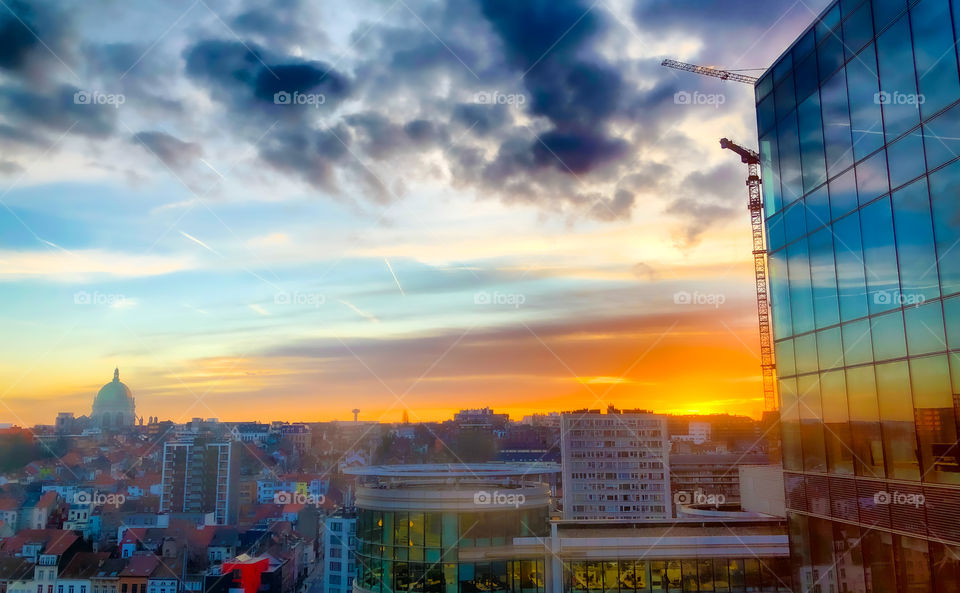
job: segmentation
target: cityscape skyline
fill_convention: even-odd
[[[960,0],[331,0],[143,0],[137,3],[0,0],[0,366],[0,593],[960,593],[960,55]]]

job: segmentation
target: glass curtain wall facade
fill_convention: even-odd
[[[841,0],[831,5],[758,82],[755,88],[770,262],[772,307],[782,426],[783,453],[794,581],[800,591],[907,592],[960,590],[960,465],[957,440],[960,403],[960,81],[956,40],[960,39],[960,0]]]
[[[791,592],[790,581],[789,559],[785,558],[699,558],[668,560],[605,560],[564,561],[564,592],[569,593],[585,593],[708,592],[712,593]]]
[[[473,562],[461,559],[461,552],[479,548],[503,548],[512,544],[514,537],[532,537],[541,540],[548,536],[548,516],[546,507],[488,512],[440,512],[386,511],[361,509],[358,516],[358,582],[363,589],[377,593],[407,592],[426,593],[476,593],[480,592],[545,593],[545,570],[543,557],[531,559],[508,559]]]

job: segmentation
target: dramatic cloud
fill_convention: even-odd
[[[750,65],[769,63],[771,52],[757,53],[766,29],[793,30],[812,16],[783,0],[749,8],[731,0],[705,5],[687,0],[636,2],[631,9],[639,34],[608,6],[583,0],[413,0],[393,6],[322,7],[302,0],[283,0],[268,10],[251,1],[208,3],[144,39],[123,30],[123,24],[104,24],[96,6],[62,14],[51,3],[14,1],[0,17],[0,70],[10,74],[0,82],[0,142],[5,147],[37,149],[64,133],[102,140],[117,136],[145,146],[173,170],[182,171],[201,156],[237,146],[255,157],[249,176],[272,187],[269,176],[278,174],[335,199],[385,204],[422,183],[440,182],[478,197],[534,206],[572,221],[586,218],[606,222],[629,219],[642,204],[646,213],[666,211],[681,220],[686,241],[693,242],[729,209],[717,188],[725,192],[734,186],[708,177],[726,169],[690,176],[691,165],[667,165],[672,160],[693,161],[701,155],[684,122],[726,117],[742,128],[751,126],[749,97],[735,107],[732,100],[715,112],[678,108],[673,99],[678,89],[694,89],[711,83],[662,69],[649,48],[680,35],[689,47],[711,48],[711,55],[741,66],[726,40],[751,40]],[[76,94],[97,92],[120,92],[124,107],[76,99]],[[102,170],[114,166],[107,154],[92,154]],[[715,39],[717,25],[725,27],[722,44]]]
[[[40,1],[26,2],[19,0],[12,0],[4,4],[0,17],[0,70],[23,73],[33,68],[39,68],[49,61],[56,59],[60,53],[65,55],[68,42],[63,15],[58,14],[50,3]]]
[[[151,153],[157,157],[173,170],[182,170],[186,168],[196,159],[202,155],[201,147],[197,144],[183,141],[171,135],[157,131],[147,131],[138,133],[133,136],[134,141],[141,144]]]

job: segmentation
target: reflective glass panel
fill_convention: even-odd
[[[864,258],[868,296],[868,305],[871,315],[898,307],[896,303],[900,288],[893,228],[892,212],[889,198],[883,198],[861,209],[861,223],[864,246]]]
[[[922,98],[920,105],[921,113],[925,119],[955,101],[960,95],[960,82],[958,78],[957,61],[952,30],[944,25],[951,20],[950,5],[948,0],[923,0],[911,8],[911,25],[913,33],[914,56],[917,68],[919,91]]]
[[[958,244],[960,240],[960,202],[957,198],[960,193],[960,160],[928,175],[929,179],[934,227],[934,235],[936,244],[942,294],[947,295],[960,292],[960,256]]]
[[[879,86],[876,63],[876,53],[873,43],[847,64],[847,82],[855,160],[860,160],[883,145],[883,125],[881,109],[879,102]]]
[[[903,15],[886,31],[878,37],[877,46],[881,91],[879,100],[882,104],[885,136],[888,143],[919,122],[919,100],[916,84],[916,76],[911,46],[904,41],[910,38],[910,32],[908,15]]]

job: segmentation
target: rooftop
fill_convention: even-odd
[[[532,476],[560,472],[561,467],[558,463],[532,462],[528,463],[488,463],[466,464],[424,464],[367,466],[346,468],[343,473],[352,475],[368,477],[406,479],[434,478],[453,479],[469,478],[490,479]]]

